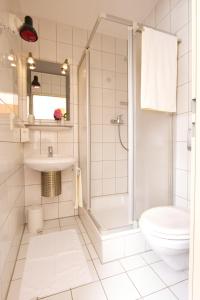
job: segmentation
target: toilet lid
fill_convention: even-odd
[[[179,208],[170,206],[167,207],[159,207],[153,208],[144,212],[141,217],[140,222],[140,226],[144,228],[143,229],[155,234],[157,233],[166,237],[171,236],[176,236],[179,238],[183,237],[184,238],[189,237],[189,213],[188,209]]]

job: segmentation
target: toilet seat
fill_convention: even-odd
[[[176,271],[180,271],[188,269],[189,253],[189,211],[186,209],[179,208],[171,206],[165,207],[156,207],[151,209],[144,212],[141,217],[139,222],[141,230],[150,246],[161,259],[171,268]]]
[[[158,207],[150,209],[143,213],[140,220],[140,227],[147,233],[151,235],[162,239],[171,240],[189,240],[189,213],[187,209],[180,208],[169,206],[165,207]]]

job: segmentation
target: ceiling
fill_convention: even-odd
[[[64,23],[78,27],[86,29],[91,29],[93,26],[97,18],[102,12],[114,15],[120,17],[136,21],[141,21],[148,15],[155,4],[158,0],[56,0],[58,1],[52,0],[9,0],[13,3],[12,7],[16,6],[15,12],[26,14],[33,16],[47,19],[62,23]]]

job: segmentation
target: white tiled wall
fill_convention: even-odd
[[[174,154],[173,163],[174,171],[173,169],[174,185],[173,192],[175,205],[188,208],[190,199],[190,153],[187,149],[187,142],[188,130],[191,126],[190,116],[191,106],[191,53],[192,49],[191,34],[191,0],[160,0],[149,16],[145,19],[145,23],[150,26],[153,26],[166,31],[176,34],[181,41],[178,47],[178,69],[177,92],[177,113],[173,117],[174,120],[173,127],[174,138],[173,143]]]
[[[70,118],[74,128],[59,129],[31,130],[30,137],[30,142],[24,145],[24,157],[35,154],[47,154],[48,146],[53,146],[53,153],[68,156],[73,156],[78,159],[78,120],[77,85],[77,66],[81,57],[83,49],[87,40],[87,31],[62,24],[55,23],[50,21],[34,18],[34,23],[38,31],[39,39],[37,43],[30,44],[22,42],[22,53],[25,58],[30,50],[35,58],[48,61],[55,62],[62,64],[67,57],[70,64],[70,110]],[[49,198],[41,197],[40,174],[26,167],[25,168],[25,203],[26,207],[37,204],[43,205],[44,217],[46,220],[61,217],[73,216],[76,212],[74,211],[73,194],[74,196],[73,185],[73,173],[72,169],[62,172],[62,193],[59,197]],[[26,88],[21,98],[21,114],[25,121],[27,118]]]
[[[124,126],[122,126],[122,138],[127,144],[127,107],[120,104],[120,102],[127,102],[127,42],[119,39],[115,39],[104,35],[100,35],[94,38],[91,53],[91,102],[92,146],[92,161],[91,165],[92,173],[92,196],[104,194],[118,193],[127,191],[127,156],[125,151],[121,147],[117,136],[116,127],[110,124],[111,118],[115,118],[117,114],[123,114]],[[39,154],[47,153],[48,146],[53,146],[54,153],[78,157],[78,120],[77,116],[78,112],[77,93],[77,67],[87,40],[88,32],[81,29],[40,19],[34,18],[34,22],[39,34],[39,38],[38,42],[32,45],[22,42],[22,51],[25,58],[30,50],[35,58],[61,63],[63,63],[67,57],[70,63],[71,74],[71,108],[71,119],[74,126],[72,129],[52,130],[31,130],[31,136],[30,143],[25,144],[24,149],[24,155]],[[59,197],[48,199],[41,198],[40,193],[40,174],[25,167],[25,203],[27,207],[36,204],[43,204],[45,220],[65,216],[74,215],[73,205],[72,172],[67,171],[68,175],[64,177],[62,186],[63,190],[63,194]],[[26,88],[24,88],[20,102],[21,114],[25,121],[27,117]],[[24,71],[24,81],[26,79]],[[123,175],[120,170],[124,170]]]
[[[87,40],[87,31],[62,24],[58,24],[50,21],[34,18],[34,23],[38,31],[39,39],[35,44],[30,44],[22,42],[22,53],[25,58],[30,50],[35,58],[48,61],[55,62],[62,64],[67,57],[70,63],[70,74],[71,78],[70,83],[70,93],[71,91],[70,100],[71,105],[70,110],[70,117],[74,128],[51,130],[49,127],[48,130],[31,130],[30,137],[30,143],[24,144],[24,156],[26,157],[33,154],[47,154],[48,146],[53,146],[54,153],[78,158],[78,120],[77,116],[78,112],[77,97],[77,66],[81,57],[83,49]],[[73,173],[72,169],[62,172],[62,193],[59,197],[47,198],[41,197],[40,174],[26,167],[25,168],[25,203],[26,207],[37,204],[43,205],[44,217],[46,220],[61,217],[71,216],[75,214],[73,200]],[[21,114],[26,121],[27,116],[26,89],[24,89],[21,99]]]
[[[97,34],[92,44],[90,55],[91,78],[90,82],[91,102],[91,153],[91,196],[97,196],[127,192],[127,152],[122,148],[118,137],[117,126],[111,124],[111,119],[116,119],[117,115],[121,114],[124,124],[121,128],[121,137],[126,147],[127,145],[127,107],[127,74],[127,40],[118,39],[111,36]]]
[[[0,299],[2,300],[6,299],[6,296],[13,270],[19,247],[24,223],[24,185],[23,162],[23,148],[19,141],[19,129],[10,130],[9,115],[7,114],[0,114]],[[19,50],[19,40],[17,36],[12,34],[7,31],[2,31],[0,35],[1,52],[0,55],[0,97],[5,101],[9,100],[10,109],[14,109],[16,113],[18,109],[17,78],[19,62],[17,64],[17,68],[12,68],[7,60],[7,56],[12,48],[17,57]],[[2,102],[0,102],[0,109],[3,107]]]

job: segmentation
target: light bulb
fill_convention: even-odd
[[[63,69],[66,70],[68,69],[68,66],[65,62],[62,66]]]
[[[64,68],[62,66],[61,70],[61,74],[66,75],[66,72]]]
[[[10,65],[13,67],[16,67],[16,62],[14,61],[12,62],[11,63]]]
[[[9,57],[7,57],[10,62],[11,60],[11,62],[15,60],[15,55],[14,57],[13,51],[11,51],[8,56]]]
[[[36,65],[34,64],[30,64],[29,69],[32,70],[36,69]]]
[[[69,65],[68,60],[66,59],[63,64],[62,67],[65,71],[68,69]]]
[[[34,57],[33,59],[32,54],[33,53],[29,52],[29,55],[27,59],[27,63],[31,65],[33,65],[35,62]]]

